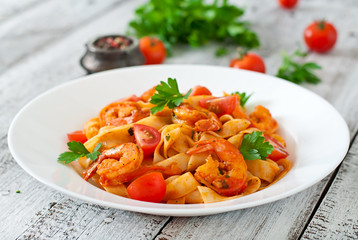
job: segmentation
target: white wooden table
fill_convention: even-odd
[[[259,35],[262,46],[257,52],[264,57],[268,74],[274,75],[281,62],[280,51],[285,50],[291,52],[299,46],[305,48],[302,37],[304,27],[314,20],[324,18],[334,23],[339,31],[339,38],[335,49],[327,55],[310,54],[308,60],[317,61],[324,69],[318,72],[323,81],[317,85],[302,85],[328,100],[342,115],[349,126],[351,138],[349,153],[339,167],[330,175],[305,191],[282,200],[261,206],[212,216],[183,218],[155,216],[123,211],[91,204],[68,197],[40,183],[29,175],[15,162],[8,149],[7,142],[7,130],[14,116],[27,102],[48,89],[86,74],[79,64],[79,60],[85,50],[83,45],[90,39],[101,34],[125,32],[129,20],[133,19],[133,10],[145,0],[109,0],[105,1],[93,0],[17,0],[2,0],[0,11],[0,213],[0,239],[186,239],[358,239],[358,142],[356,138],[358,127],[358,2],[354,0],[301,0],[298,7],[292,11],[282,10],[275,1],[243,0],[239,2],[240,6],[246,6],[245,18],[253,23],[252,27]],[[193,50],[188,47],[179,47],[174,50],[174,56],[168,59],[166,63],[195,63],[227,66],[231,57],[235,55],[234,47],[230,56],[219,58],[212,57],[217,44],[210,44],[204,47]]]

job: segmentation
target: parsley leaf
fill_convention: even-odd
[[[236,94],[240,96],[240,104],[243,108],[244,106],[248,100],[252,95],[254,93],[252,93],[248,95],[247,96],[246,92],[243,92],[241,93],[237,91],[238,92],[234,92],[230,95],[234,95]]]
[[[92,153],[89,152],[81,142],[72,141],[67,143],[69,151],[63,153],[59,156],[57,161],[66,164],[70,163],[77,160],[82,157],[86,157],[91,159],[92,161],[96,160],[99,155],[102,154],[98,151],[102,144],[103,143],[98,143]]]
[[[156,105],[157,106],[151,108],[150,110],[151,114],[153,114],[157,112],[163,110],[164,106],[168,106],[168,108],[172,109],[180,105],[183,101],[183,99],[187,99],[191,93],[191,89],[186,95],[180,94],[178,86],[177,81],[176,79],[168,78],[168,83],[161,81],[161,84],[159,85],[155,88],[157,92],[151,97],[150,102],[151,103]]]
[[[307,53],[302,52],[298,50],[297,50],[291,55],[287,55],[284,51],[282,54],[283,59],[283,63],[279,69],[276,75],[276,76],[287,80],[297,84],[300,84],[304,82],[315,84],[319,83],[321,81],[313,72],[313,70],[321,69],[321,66],[313,62],[309,62],[300,64],[300,63],[294,61],[293,59],[299,57],[306,57]]]
[[[155,36],[163,41],[169,53],[172,46],[181,43],[188,44],[193,47],[198,47],[212,41],[222,42],[226,44],[232,42],[237,45],[249,48],[254,48],[260,45],[258,37],[254,32],[250,30],[248,22],[240,19],[244,14],[244,9],[238,7],[234,5],[229,4],[227,0],[217,1],[209,1],[210,3],[204,0],[182,0],[178,1],[168,0],[149,0],[135,10],[135,18],[129,23],[128,34],[137,36],[139,38],[146,36]]]
[[[274,148],[273,147],[269,142],[265,141],[265,139],[263,135],[262,137],[262,132],[258,131],[255,131],[250,134],[246,134],[243,139],[239,150],[242,154],[245,160],[254,160],[258,159],[265,160],[268,156],[272,152]]]
[[[217,57],[221,57],[228,54],[228,49],[224,47],[221,47],[217,49],[215,53],[216,58]]]

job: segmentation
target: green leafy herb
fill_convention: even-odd
[[[268,156],[272,152],[274,148],[273,147],[269,142],[265,141],[265,139],[263,135],[262,137],[262,132],[258,131],[255,131],[250,134],[246,134],[243,139],[239,150],[242,154],[245,160],[254,160],[258,159],[265,160]]]
[[[138,37],[148,36],[155,36],[161,39],[164,43],[169,51],[173,45],[180,43],[188,44],[193,47],[198,47],[212,40],[225,43],[226,44],[232,42],[236,45],[243,46],[249,48],[254,48],[260,45],[257,35],[249,29],[248,22],[240,20],[244,13],[244,10],[234,5],[230,5],[227,0],[216,0],[209,3],[204,0],[182,0],[178,1],[168,0],[150,0],[135,10],[135,18],[129,24],[128,34],[132,34]]]
[[[159,85],[155,88],[157,92],[151,98],[150,103],[154,104],[157,106],[151,108],[150,110],[152,114],[162,110],[166,106],[168,106],[168,108],[172,109],[180,105],[183,101],[183,99],[187,99],[191,93],[191,89],[186,95],[184,95],[179,92],[178,85],[176,79],[168,78],[168,83],[161,81],[161,84]]]
[[[223,47],[221,47],[217,49],[215,53],[216,58],[217,57],[220,57],[228,54],[228,52],[227,48]]]
[[[247,96],[246,92],[241,92],[243,93],[237,92],[235,92],[230,95],[232,95],[236,94],[240,96],[240,104],[243,108],[250,97],[251,97],[253,93],[252,93],[248,95]]]
[[[321,66],[313,62],[302,63],[302,64],[294,61],[294,58],[300,57],[302,58],[307,56],[307,53],[302,52],[298,50],[297,50],[291,55],[287,55],[284,51],[282,54],[283,59],[283,63],[281,67],[280,67],[276,76],[287,80],[297,84],[300,84],[304,82],[315,84],[319,83],[321,81],[313,72],[313,70],[321,69]]]
[[[77,160],[82,157],[86,157],[91,159],[92,161],[96,160],[99,155],[102,154],[98,151],[102,144],[103,143],[98,143],[93,151],[90,153],[81,142],[72,141],[67,143],[69,151],[62,153],[58,158],[58,162],[60,162],[66,164],[70,163]]]

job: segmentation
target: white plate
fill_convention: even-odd
[[[8,137],[10,151],[20,166],[37,180],[59,191],[79,199],[105,206],[126,210],[159,215],[184,216],[196,216],[213,214],[257,206],[284,198],[308,188],[322,179],[337,167],[347,153],[349,142],[349,133],[346,123],[336,110],[322,98],[303,88],[286,81],[262,74],[223,67],[192,65],[162,65],[160,66],[149,66],[133,67],[105,72],[88,76],[62,85],[50,90],[36,98],[24,107],[17,115],[10,126]],[[168,77],[177,78],[182,93],[197,84],[206,86],[216,95],[221,95],[223,91],[231,92],[236,91],[255,92],[248,102],[249,110],[259,104],[266,106],[279,123],[281,133],[287,141],[293,168],[285,177],[272,186],[259,192],[237,199],[218,203],[185,205],[160,204],[137,201],[117,196],[104,191],[83,180],[72,168],[60,164],[56,161],[59,154],[67,150],[66,141],[66,133],[82,128],[83,124],[90,118],[95,117],[103,106],[117,99],[134,94],[138,95],[161,81],[166,81]]]

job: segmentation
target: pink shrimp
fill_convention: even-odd
[[[176,107],[173,111],[173,122],[176,123],[184,123],[192,127],[196,126],[195,127],[195,131],[216,131],[221,129],[222,125],[215,113],[214,113],[202,108],[201,109],[197,109],[190,105],[186,104],[182,104],[178,107]]]
[[[82,174],[84,179],[87,180],[93,176],[96,172],[100,175],[102,180],[114,178],[122,174],[133,171],[139,168],[142,162],[143,158],[143,151],[140,147],[133,143],[124,143],[114,148],[103,151],[96,161],[91,164]]]
[[[256,106],[254,111],[249,115],[249,117],[253,126],[263,131],[264,134],[269,135],[273,134],[277,131],[278,127],[278,125],[276,121],[271,115],[270,111],[266,108],[260,105]]]
[[[210,155],[207,160],[207,162],[196,169],[195,177],[198,181],[211,188],[220,194],[227,196],[233,196],[242,192],[247,187],[246,179],[247,171],[247,167],[242,155],[238,149],[235,146],[225,139],[218,138],[216,139],[205,140],[197,142],[195,146],[187,150],[187,154],[191,155],[192,154],[207,152],[216,154],[219,160],[214,160]]]

